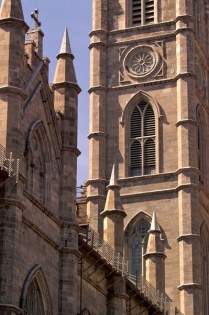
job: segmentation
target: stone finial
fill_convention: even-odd
[[[0,11],[0,19],[7,18],[13,18],[21,20],[24,20],[24,17],[22,7],[21,0],[3,0],[2,3]]]
[[[104,216],[104,215],[108,214],[105,212],[110,211],[121,211],[121,213],[125,218],[126,214],[123,208],[120,195],[120,186],[118,185],[116,171],[115,165],[114,163],[112,170],[110,181],[109,185],[107,187],[108,191],[106,201],[104,211],[100,214]]]
[[[71,47],[70,46],[70,42],[69,38],[68,29],[66,28],[64,32],[64,34],[61,47],[59,55],[60,54],[68,54],[72,55]]]
[[[117,178],[115,164],[113,164],[113,166],[110,180],[109,185],[108,187],[112,186],[116,186],[119,187],[117,180]]]
[[[151,224],[150,231],[157,231],[161,232],[160,229],[160,228],[157,221],[156,214],[157,213],[153,212],[153,215]]]
[[[64,35],[61,47],[60,52],[57,56],[58,61],[53,82],[55,84],[62,82],[69,82],[75,84],[77,84],[76,76],[73,61],[74,57],[72,54],[70,46],[70,42],[68,32],[66,28],[64,34]],[[78,88],[78,92],[80,92],[80,88]]]

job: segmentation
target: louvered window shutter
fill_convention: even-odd
[[[144,13],[145,19],[145,24],[149,24],[154,22],[154,0],[145,0],[145,15]]]
[[[132,24],[135,25],[141,25],[142,23],[141,24],[142,20],[141,22],[142,15],[141,0],[132,0]]]
[[[154,0],[132,0],[132,24],[133,26],[138,25],[142,25],[149,24],[154,22]]]
[[[156,158],[155,157],[156,153],[155,152],[155,117],[153,109],[151,105],[145,101],[141,101],[134,109],[131,116],[130,125],[131,147],[130,152],[130,159],[131,175],[133,176],[151,174],[155,173]]]

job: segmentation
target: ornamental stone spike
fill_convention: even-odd
[[[116,171],[115,164],[113,164],[112,172],[111,175],[110,182],[108,187],[111,186],[118,186],[119,187],[117,179]]]
[[[66,28],[64,32],[64,34],[61,47],[59,55],[60,54],[68,54],[72,55],[71,47],[70,46],[70,42],[69,38],[68,29]]]
[[[57,64],[54,78],[53,83],[56,84],[62,82],[69,82],[74,84],[77,89],[78,93],[82,90],[77,86],[77,82],[73,61],[74,57],[71,51],[69,38],[68,31],[69,30],[65,29],[63,38],[60,51],[58,55],[57,56],[58,61]]]
[[[158,224],[155,211],[154,210],[151,224],[150,231],[159,231],[160,233],[160,228]]]

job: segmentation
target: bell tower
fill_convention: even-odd
[[[203,279],[208,278],[208,273],[203,267],[203,241],[201,237],[201,226],[209,226],[208,206],[209,168],[205,161],[209,150],[206,146],[206,139],[209,132],[208,116],[209,112],[208,77],[208,26],[209,0],[111,0],[93,0],[93,28],[90,34],[91,77],[90,88],[90,127],[89,140],[90,146],[89,179],[87,183],[87,208],[90,225],[101,234],[103,234],[103,219],[100,214],[104,209],[107,192],[106,188],[113,163],[118,165],[118,183],[121,188],[121,200],[127,216],[124,220],[125,225],[124,238],[127,245],[125,251],[130,261],[144,258],[142,254],[138,255],[132,242],[133,234],[137,236],[136,228],[130,226],[133,221],[137,228],[137,217],[146,227],[151,221],[152,212],[156,212],[164,241],[165,262],[165,291],[171,299],[171,314],[208,314],[209,306],[204,297],[208,289]]]

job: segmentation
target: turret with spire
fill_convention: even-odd
[[[59,117],[61,121],[60,125],[60,129],[62,144],[61,156],[63,168],[62,186],[60,194],[61,199],[60,210],[60,216],[64,219],[70,221],[75,221],[76,213],[76,178],[77,158],[80,153],[77,147],[77,118],[78,96],[81,90],[77,83],[75,73],[73,62],[74,57],[71,50],[69,37],[67,29],[65,29],[60,51],[57,57],[57,64],[53,82],[54,94],[54,104],[56,112],[59,113]]]
[[[77,148],[77,118],[78,96],[81,90],[77,84],[73,62],[74,57],[71,50],[69,37],[67,29],[65,29],[64,35],[60,51],[57,57],[58,60],[53,82],[54,94],[54,106],[60,121],[60,133],[62,142],[60,160],[61,158],[62,172],[60,178],[60,202],[59,207],[60,217],[63,222],[63,232],[62,230],[63,239],[70,244],[71,248],[73,254],[67,253],[61,253],[61,263],[62,269],[60,281],[60,290],[62,298],[60,301],[60,308],[64,313],[64,310],[73,308],[73,314],[77,312],[77,291],[75,286],[74,291],[69,281],[72,277],[72,275],[77,275],[78,257],[76,254],[78,234],[78,227],[76,223],[76,186],[77,164],[77,158],[80,152]],[[72,265],[72,258],[76,262]],[[70,300],[69,297],[69,291],[70,293]],[[65,314],[61,312],[60,314]]]
[[[163,245],[163,241],[161,238],[161,231],[159,225],[157,221],[156,213],[154,212],[153,214],[151,226],[149,231],[148,232],[148,241],[146,255],[145,253],[144,257],[146,261],[146,278],[155,288],[161,292],[164,292],[165,288],[165,260],[166,256],[164,253]]]
[[[0,14],[0,43],[1,47],[0,54],[0,66],[1,70],[0,91],[0,109],[5,109],[0,111],[0,120],[5,122],[0,127],[0,143],[9,150],[13,151],[16,156],[21,155],[21,136],[20,123],[22,111],[22,104],[25,96],[22,89],[23,85],[23,69],[25,46],[25,35],[28,29],[28,27],[24,20],[23,12],[21,2],[20,0],[3,0],[1,5]]]
[[[116,173],[116,168],[114,164],[113,166],[109,185],[107,187],[108,191],[104,210],[101,214],[104,219],[103,221],[104,231],[104,240],[108,242],[117,252],[123,254],[123,236],[124,222],[124,218],[127,216],[123,208],[120,196],[120,187],[118,184]]]

